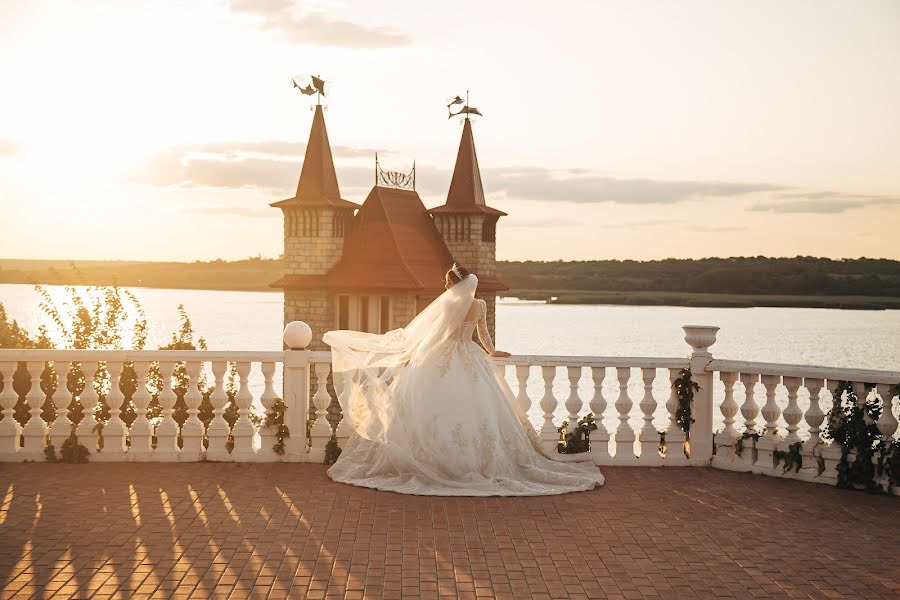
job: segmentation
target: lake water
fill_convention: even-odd
[[[900,371],[900,310],[864,311],[799,308],[727,308],[554,305],[505,299],[497,302],[497,348],[517,354],[655,357],[685,357],[690,349],[683,340],[682,325],[715,325],[721,328],[712,351],[715,358]],[[234,292],[130,288],[143,304],[150,326],[148,349],[167,342],[179,325],[177,306],[183,303],[198,335],[204,336],[211,350],[280,350],[283,313],[282,295],[278,292]],[[32,332],[44,320],[38,308],[39,298],[32,285],[0,284],[0,299],[10,316]],[[660,405],[653,420],[659,429],[666,426],[664,403],[668,397],[668,376],[661,370],[653,388]],[[533,369],[528,388],[533,405],[529,414],[534,422],[541,422],[541,410],[536,406],[543,392],[539,374]],[[636,405],[644,393],[639,373],[634,373],[628,390],[635,403],[631,424],[639,426],[642,418]],[[553,388],[562,405],[568,393],[568,382],[560,368]],[[614,372],[608,372],[603,391],[611,405],[618,393]],[[588,372],[584,374],[580,388],[581,397],[589,399],[593,392]],[[605,420],[608,428],[614,428],[616,421],[611,406]],[[54,295],[62,295],[62,287],[45,286]],[[808,406],[808,399],[801,390],[800,407]],[[556,412],[560,419],[566,414],[562,407]],[[722,395],[721,383],[717,382],[717,397]],[[515,390],[516,386],[511,370],[508,375]],[[828,403],[823,397],[822,408],[827,411]],[[756,397],[761,407],[764,395]],[[743,395],[735,394],[740,405]]]

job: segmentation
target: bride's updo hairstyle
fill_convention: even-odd
[[[446,286],[448,289],[469,275],[470,273],[466,268],[459,266],[455,264],[446,272],[445,279]]]

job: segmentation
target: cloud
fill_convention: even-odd
[[[362,25],[354,22],[330,18],[325,13],[318,11],[298,11],[291,0],[231,0],[230,9],[235,14],[247,14],[257,18],[259,29],[277,32],[282,38],[292,43],[303,45],[334,46],[357,48],[377,48],[402,46],[410,44],[413,40],[406,34],[386,27]]]
[[[900,203],[900,197],[873,195],[852,194],[830,191],[815,191],[811,192],[792,192],[778,194],[776,200],[756,204],[748,208],[749,211],[799,214],[835,214],[842,213],[848,210],[863,208],[868,206]]]
[[[586,174],[582,171],[555,171],[537,168],[520,168],[516,169],[486,169],[485,174],[490,178],[488,186],[492,191],[501,191],[511,197],[532,200],[583,203],[654,204],[672,204],[704,197],[731,197],[789,189],[785,186],[765,183],[734,183],[714,181],[670,181],[646,179],[622,179]]]

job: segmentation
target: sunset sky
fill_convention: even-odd
[[[279,256],[282,250],[281,213],[267,203],[293,195],[312,116],[310,99],[290,87],[291,75],[318,73],[327,81],[326,118],[344,198],[361,202],[372,184],[375,150],[387,168],[405,169],[417,160],[419,192],[428,207],[444,202],[460,134],[460,123],[446,120],[447,98],[471,89],[471,103],[485,114],[475,122],[475,138],[489,203],[509,213],[497,228],[499,259],[653,258],[752,255],[900,258],[900,1],[832,1],[444,2],[259,1],[127,2],[0,0],[0,258],[185,260]]]

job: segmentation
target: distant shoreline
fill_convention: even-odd
[[[795,259],[710,259],[669,261],[519,262],[497,261],[498,277],[512,288],[503,296],[529,300],[545,301],[550,304],[710,307],[784,307],[871,310],[900,309],[900,295],[897,286],[900,281],[900,262],[868,259],[837,261],[799,257]],[[135,288],[214,291],[280,292],[269,285],[284,274],[281,259],[250,258],[238,261],[219,260],[203,262],[87,261],[0,259],[0,284],[49,285],[116,285]],[[825,294],[799,294],[787,285],[797,274],[814,274],[818,268],[821,281],[851,281],[848,285]],[[744,281],[766,283],[765,290],[733,290],[729,293],[710,293],[707,289],[726,289]],[[691,280],[684,271],[699,273],[699,277],[719,275],[715,282]],[[730,271],[724,274],[714,266],[729,265]],[[813,292],[817,286],[811,282],[806,288]],[[634,287],[630,291],[608,287]],[[890,295],[875,295],[879,290]]]

